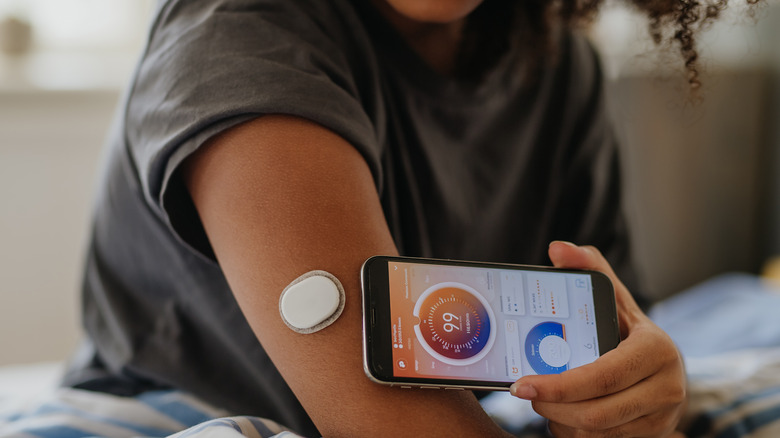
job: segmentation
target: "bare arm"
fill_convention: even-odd
[[[355,149],[335,133],[311,122],[288,116],[265,116],[234,128],[212,140],[185,163],[185,179],[218,260],[242,310],[260,342],[324,436],[393,436],[498,436],[503,433],[482,410],[471,392],[407,390],[386,387],[370,382],[362,372],[362,337],[359,271],[362,262],[371,255],[396,253],[367,164]],[[285,286],[300,275],[314,269],[327,270],[342,281],[347,295],[344,313],[333,325],[317,333],[306,335],[294,333],[281,321],[278,310],[278,297]]]

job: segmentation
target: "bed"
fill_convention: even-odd
[[[718,276],[657,304],[649,312],[650,317],[673,338],[685,357],[690,384],[690,403],[688,413],[681,423],[689,437],[730,438],[734,437],[773,438],[780,435],[780,282],[750,274],[732,273]],[[22,366],[0,367],[0,437],[32,437],[65,438],[89,435],[109,437],[132,436],[159,437],[292,437],[296,436],[273,422],[255,417],[229,417],[228,413],[207,405],[192,397],[175,391],[158,391],[130,399],[60,388],[56,384],[63,365],[58,363],[42,363]],[[524,436],[537,436],[543,432],[543,421],[533,412],[529,403],[512,397],[505,393],[495,393],[483,400],[483,407],[504,427]]]

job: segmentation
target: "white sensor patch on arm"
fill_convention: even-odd
[[[332,324],[342,313],[345,303],[345,293],[343,287],[337,278],[328,272],[316,270],[302,275],[289,284],[282,292],[279,303],[279,308],[282,319],[287,326],[294,331],[303,334],[314,333]]]

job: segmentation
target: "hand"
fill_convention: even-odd
[[[686,406],[686,377],[682,359],[672,340],[644,314],[598,250],[587,246],[580,247],[567,242],[553,242],[548,251],[555,267],[597,270],[607,274],[614,284],[622,341],[618,346],[592,363],[569,370],[557,375],[541,375],[525,376],[512,385],[511,393],[520,398],[531,400],[535,411],[549,420],[549,430],[557,437],[655,437],[682,436],[674,431]]]

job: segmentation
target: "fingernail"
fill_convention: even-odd
[[[577,245],[571,242],[567,241],[559,240],[557,240],[550,242],[550,246],[551,245],[555,243],[559,243],[572,247],[577,247]]]
[[[530,400],[536,397],[538,394],[536,390],[532,385],[528,384],[519,384],[515,383],[510,386],[510,393],[515,396],[519,398]]]

